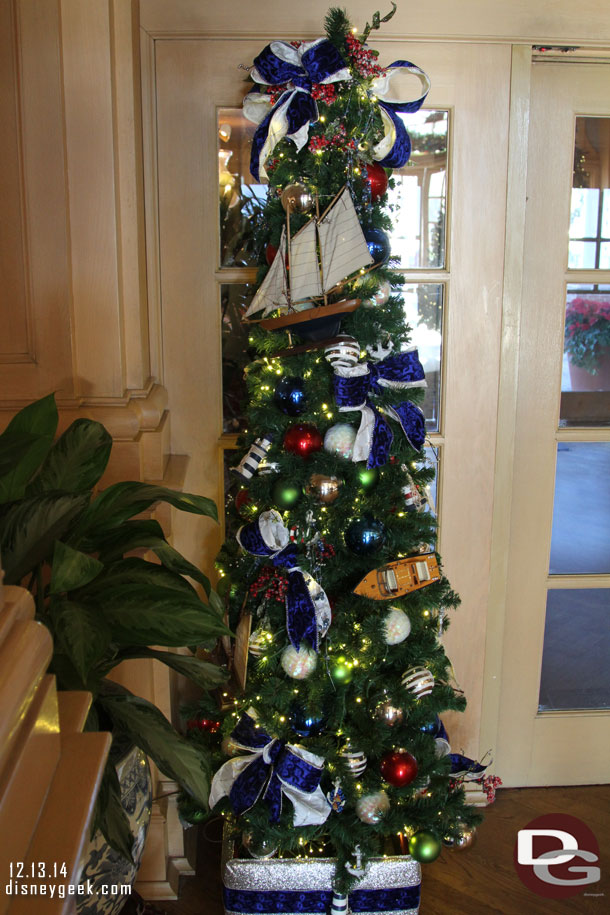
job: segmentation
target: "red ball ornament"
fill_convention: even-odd
[[[388,177],[384,168],[379,163],[373,163],[366,166],[367,176],[367,181],[370,187],[371,195],[371,200],[374,202],[380,199],[386,192],[388,184]]]
[[[272,265],[278,250],[278,248],[269,242],[265,248],[265,260],[270,267]],[[285,261],[286,267],[288,267],[288,256],[286,253],[284,257]]]
[[[417,776],[418,770],[418,765],[416,760],[409,752],[402,750],[395,750],[385,754],[381,759],[380,768],[382,777],[391,785],[398,788],[407,786],[413,782]]]
[[[248,505],[252,503],[252,500],[247,490],[246,489],[242,489],[238,491],[235,497],[235,508],[238,514],[241,516],[243,511]]]
[[[320,433],[315,426],[311,424],[301,423],[290,427],[286,432],[284,438],[284,446],[286,450],[307,459],[312,454],[322,448],[323,443],[323,439]]]

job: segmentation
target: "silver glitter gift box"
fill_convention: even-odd
[[[334,859],[248,859],[234,857],[234,843],[225,837],[223,852],[223,895],[226,915],[246,915],[263,912],[269,915],[316,915],[330,913],[333,895],[332,886],[336,863]],[[365,875],[349,895],[349,908],[354,914],[373,915],[418,915],[421,875],[420,864],[408,856],[392,856],[372,859],[368,864]]]

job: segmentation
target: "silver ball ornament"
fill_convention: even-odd
[[[242,844],[253,858],[260,859],[268,859],[274,856],[277,851],[277,847],[273,847],[271,842],[261,839],[257,839],[250,833],[242,833]]]
[[[405,714],[402,708],[394,706],[388,701],[386,701],[377,706],[374,713],[376,718],[382,721],[389,727],[394,727],[396,724],[400,724],[404,719]]]

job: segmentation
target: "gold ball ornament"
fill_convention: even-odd
[[[312,194],[308,191],[306,187],[300,183],[294,183],[285,187],[280,196],[281,202],[283,207],[286,212],[303,214],[310,211],[314,202]]]
[[[229,735],[222,740],[221,747],[223,753],[228,756],[232,757],[238,755],[240,751],[238,746],[233,741]]]
[[[315,498],[319,503],[326,504],[331,504],[338,498],[343,481],[334,476],[327,476],[323,474],[313,474],[310,478],[305,490],[307,494]]]
[[[476,837],[476,827],[464,827],[461,831],[459,836],[455,841],[454,848],[457,850],[464,850],[472,846]]]

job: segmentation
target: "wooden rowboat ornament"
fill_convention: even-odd
[[[435,554],[431,552],[400,559],[372,571],[367,574],[354,589],[353,593],[376,600],[385,600],[402,596],[408,593],[439,581],[441,576]]]

